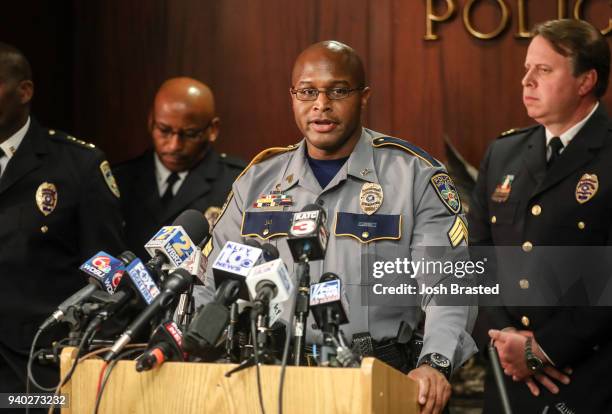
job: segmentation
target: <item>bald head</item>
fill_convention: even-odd
[[[213,118],[215,114],[214,98],[212,92],[208,86],[197,80],[185,77],[167,79],[160,87],[155,98],[155,110],[172,109],[180,109],[192,112],[194,116],[198,116],[209,119]]]
[[[168,79],[160,87],[156,95],[150,117],[150,128],[156,152],[162,164],[171,171],[178,172],[190,170],[202,160],[207,152],[211,143],[215,141],[219,130],[220,121],[215,115],[214,98],[212,92],[208,86],[197,80],[185,77]]]
[[[358,87],[365,86],[365,73],[363,64],[361,59],[354,49],[343,43],[332,40],[328,40],[313,44],[300,53],[295,62],[292,73],[292,84],[295,85],[303,73],[313,67],[322,65],[326,66],[339,68],[348,73],[354,82],[353,87]]]
[[[5,43],[0,42],[0,73],[5,80],[23,81],[24,80],[32,80],[32,74],[30,65],[28,61],[21,51],[14,47]]]
[[[29,115],[29,106],[33,95],[34,87],[32,80],[32,75],[30,65],[24,55],[17,49],[10,45],[0,42],[0,83],[3,85],[0,89],[0,142],[4,141],[22,127],[26,122]]]

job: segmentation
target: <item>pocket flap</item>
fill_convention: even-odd
[[[287,236],[290,228],[293,212],[285,211],[248,211],[243,214],[243,219],[241,229],[241,236],[245,237],[250,236],[255,236],[261,239],[266,240],[273,237],[282,236]]]
[[[335,236],[340,237],[344,236],[353,237],[363,243],[367,243],[377,240],[397,240],[401,239],[401,235],[402,215],[394,215],[374,214],[372,215],[338,212],[336,215],[334,231]]]

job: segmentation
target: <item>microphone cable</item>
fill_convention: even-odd
[[[258,390],[258,396],[260,407],[262,411],[262,414],[265,414],[265,409],[263,400],[263,396],[261,383],[261,379],[259,359],[259,354],[257,332],[256,323],[254,318],[251,318],[251,335],[253,339],[254,360],[256,369],[257,386]]]

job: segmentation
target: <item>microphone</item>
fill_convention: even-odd
[[[58,306],[56,311],[43,322],[39,329],[42,331],[63,320],[64,317],[69,308],[77,305],[88,299],[93,294],[97,291],[103,288],[112,294],[123,274],[123,263],[104,251],[100,251],[80,266],[80,269],[90,276],[90,283],[75,293],[65,300]]]
[[[148,344],[148,349],[137,359],[135,368],[137,372],[147,371],[161,365],[166,361],[184,361],[186,356],[182,348],[182,343],[183,337],[182,333],[175,322],[171,321],[166,321],[158,326],[155,330]]]
[[[348,323],[348,300],[341,279],[335,274],[331,272],[327,272],[321,276],[319,283],[310,285],[310,306],[316,323],[319,329],[326,331],[329,324],[340,325]]]
[[[264,258],[262,249],[254,246],[227,241],[219,253],[212,266],[215,286],[219,287],[227,280],[234,280],[239,282],[239,298],[245,300],[249,300],[248,289],[245,283],[245,279],[250,273],[252,268],[263,262]],[[246,242],[253,244],[253,241]]]
[[[229,324],[231,313],[229,307],[238,299],[239,291],[239,281],[228,279],[221,284],[217,290],[213,301],[203,306],[198,312],[191,323],[185,335],[184,347],[185,351],[192,355],[202,357],[214,347]]]
[[[167,264],[173,267],[178,267],[185,261],[195,252],[197,247],[192,240],[204,241],[209,233],[209,227],[208,222],[200,212],[194,209],[185,211],[176,218],[171,226],[164,226],[144,246],[146,250],[152,258],[147,263],[147,267],[153,270],[156,274],[160,274],[163,265]]]
[[[301,262],[319,260],[324,260],[329,234],[326,225],[327,221],[325,211],[319,206],[315,204],[310,204],[303,208],[301,212],[297,212],[293,214],[292,221],[287,242],[295,262]]]
[[[137,317],[128,327],[118,340],[114,344],[109,352],[105,355],[104,360],[108,362],[117,355],[146,324],[150,320],[160,312],[170,307],[173,303],[178,295],[182,293],[188,289],[192,282],[193,277],[186,270],[178,268],[170,274],[165,282],[163,289],[144,310]]]
[[[293,291],[293,283],[289,275],[287,268],[281,259],[276,259],[269,262],[264,263],[254,267],[246,279],[246,284],[255,309],[259,313],[263,312],[270,303],[286,302],[290,297]]]
[[[339,326],[348,323],[348,300],[341,279],[335,274],[331,272],[327,272],[321,276],[319,283],[311,285],[310,290],[310,305],[316,323],[323,334],[323,342],[320,355],[320,366],[359,366],[359,359],[348,347]]]

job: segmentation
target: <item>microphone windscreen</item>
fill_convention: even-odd
[[[199,244],[209,235],[209,224],[202,213],[194,209],[184,210],[172,223],[173,226],[181,226],[195,245]]]

